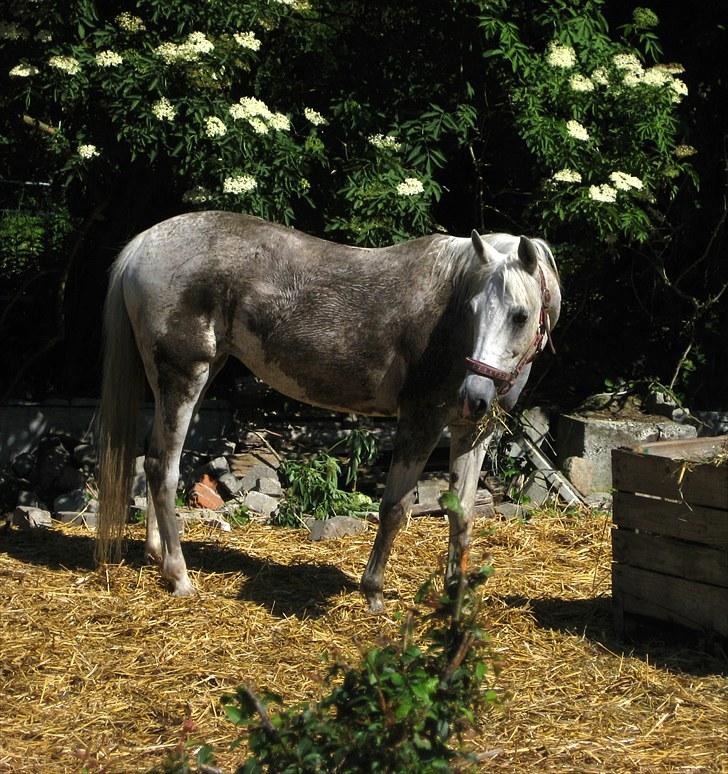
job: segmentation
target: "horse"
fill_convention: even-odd
[[[193,595],[174,515],[180,456],[188,428],[206,388],[230,355],[239,359],[255,376],[290,398],[335,411],[398,417],[391,462],[380,507],[378,529],[360,587],[372,612],[383,611],[383,575],[395,538],[411,506],[414,488],[445,427],[450,431],[450,488],[458,497],[463,510],[446,510],[450,523],[446,577],[453,579],[459,558],[469,545],[475,494],[487,443],[477,429],[495,401],[510,411],[528,379],[532,360],[550,341],[561,307],[559,273],[546,241],[507,234],[456,236],[433,234],[377,249],[341,245],[247,215],[221,211],[179,214],[133,237],[112,265],[104,310],[104,353],[99,439],[100,510],[96,544],[96,562],[119,561],[132,479],[137,409],[147,382],[154,397],[154,416],[144,464],[150,495],[146,520],[145,552],[176,596]]]

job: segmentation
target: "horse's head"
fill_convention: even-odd
[[[558,315],[560,299],[555,268],[545,243],[523,237],[495,237],[499,250],[473,230],[472,245],[480,264],[483,280],[469,300],[473,334],[471,355],[465,359],[468,373],[462,385],[460,397],[463,416],[477,418],[487,412],[494,400],[509,393],[515,385],[514,395],[509,396],[509,402],[514,401],[526,381],[531,362],[547,343],[551,344],[550,330]]]

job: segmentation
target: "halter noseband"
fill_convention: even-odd
[[[491,379],[500,385],[497,389],[497,395],[505,395],[514,385],[524,367],[535,359],[536,355],[543,350],[543,340],[546,335],[551,352],[556,353],[552,341],[550,323],[547,310],[551,300],[551,295],[546,283],[543,271],[539,265],[539,272],[541,296],[541,307],[537,332],[531,344],[512,371],[508,372],[491,366],[479,360],[467,357],[466,362],[467,369],[474,373]]]

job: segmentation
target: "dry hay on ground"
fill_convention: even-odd
[[[448,529],[442,519],[414,520],[398,539],[387,577],[389,618],[368,615],[356,587],[370,548],[373,533],[328,544],[307,542],[304,531],[278,530],[251,524],[226,535],[200,529],[186,535],[186,553],[200,597],[175,600],[161,588],[156,569],[142,565],[142,530],[134,527],[125,564],[101,576],[92,569],[90,534],[80,528],[57,528],[48,534],[7,531],[0,535],[0,578],[2,582],[0,645],[0,772],[79,772],[82,764],[74,751],[85,749],[97,756],[108,772],[141,772],[160,762],[187,717],[194,719],[197,737],[213,745],[226,772],[242,757],[226,751],[237,732],[220,711],[220,697],[242,683],[279,692],[289,703],[321,696],[324,652],[356,662],[360,649],[398,632],[393,613],[404,610],[445,549]],[[491,710],[472,737],[473,747],[502,772],[728,772],[728,663],[673,644],[626,648],[612,636],[609,613],[609,529],[607,516],[540,515],[530,523],[480,522],[474,553],[491,551],[497,572],[486,585],[488,626],[502,669],[494,684],[505,698],[501,706]]]

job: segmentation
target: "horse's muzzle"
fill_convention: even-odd
[[[498,397],[497,386],[492,379],[484,378],[470,373],[464,380],[460,393],[461,414],[463,418],[476,421],[488,412],[492,404]]]

